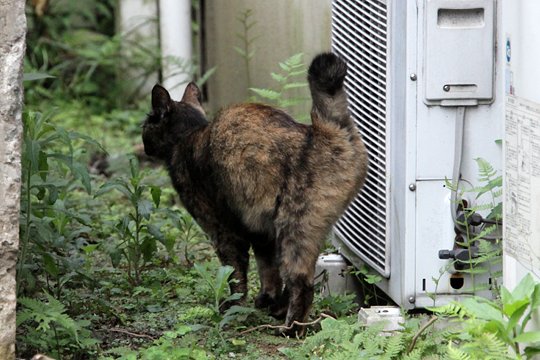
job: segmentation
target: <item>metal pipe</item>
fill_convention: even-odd
[[[173,99],[180,100],[187,84],[191,80],[192,64],[192,45],[191,22],[191,0],[159,0],[159,17],[160,43],[162,55],[162,70],[163,86],[169,90]]]

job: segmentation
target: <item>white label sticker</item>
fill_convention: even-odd
[[[504,251],[509,255],[517,259],[530,269],[540,269],[540,104],[514,96],[506,96],[505,130],[505,196],[503,221],[504,225]]]

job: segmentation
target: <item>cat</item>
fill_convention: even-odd
[[[173,184],[184,206],[211,239],[222,264],[232,266],[235,270],[232,275],[236,282],[231,282],[231,293],[242,293],[244,301],[247,294],[247,275],[250,246],[257,262],[261,288],[255,300],[256,308],[269,308],[271,314],[277,318],[285,318],[286,334],[302,335],[304,329],[293,322],[305,322],[312,304],[314,270],[320,249],[331,228],[363,185],[368,169],[368,155],[359,133],[348,111],[344,81],[347,70],[346,63],[334,54],[324,52],[314,58],[308,70],[308,80],[313,101],[311,113],[312,125],[297,123],[284,111],[267,105],[252,103],[231,106],[220,111],[210,123],[207,119],[201,101],[201,92],[193,82],[188,85],[180,102],[173,101],[165,88],[156,84],[152,91],[152,110],[143,124],[142,137],[146,154],[163,160],[167,167]]]

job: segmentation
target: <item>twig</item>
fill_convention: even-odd
[[[417,332],[412,339],[412,341],[408,348],[407,353],[408,354],[413,350],[416,344],[418,337],[430,326],[439,318],[435,315],[431,317],[429,321],[424,324]]]
[[[239,335],[243,335],[251,332],[263,329],[279,329],[288,330],[292,329],[295,325],[302,326],[308,326],[317,324],[325,318],[329,318],[336,319],[332,316],[324,313],[321,313],[319,317],[313,321],[304,323],[305,322],[299,322],[295,320],[290,326],[284,325],[277,325],[265,324],[261,325],[251,328],[245,330],[239,333]]]
[[[150,335],[144,334],[140,334],[131,332],[123,329],[116,328],[113,328],[109,329],[105,329],[111,332],[114,332],[126,334],[134,337],[145,338],[152,339],[150,340],[154,340],[157,338],[155,337]]]

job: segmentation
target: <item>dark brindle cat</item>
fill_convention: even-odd
[[[222,264],[234,266],[233,277],[239,281],[231,285],[231,292],[247,294],[248,250],[252,247],[257,261],[262,289],[254,301],[257,308],[269,307],[275,317],[285,317],[285,324],[290,325],[295,321],[305,322],[312,302],[314,269],[321,246],[334,223],[360,189],[366,176],[368,164],[367,152],[347,109],[347,97],[343,87],[347,65],[333,54],[321,54],[314,59],[307,73],[313,101],[311,126],[298,123],[282,110],[260,104],[245,104],[232,106],[220,112],[212,122],[208,122],[201,104],[199,88],[193,83],[188,84],[181,102],[173,101],[163,87],[156,85],[152,91],[152,110],[143,127],[143,138],[146,154],[165,160],[173,184],[186,208],[212,240]]]

